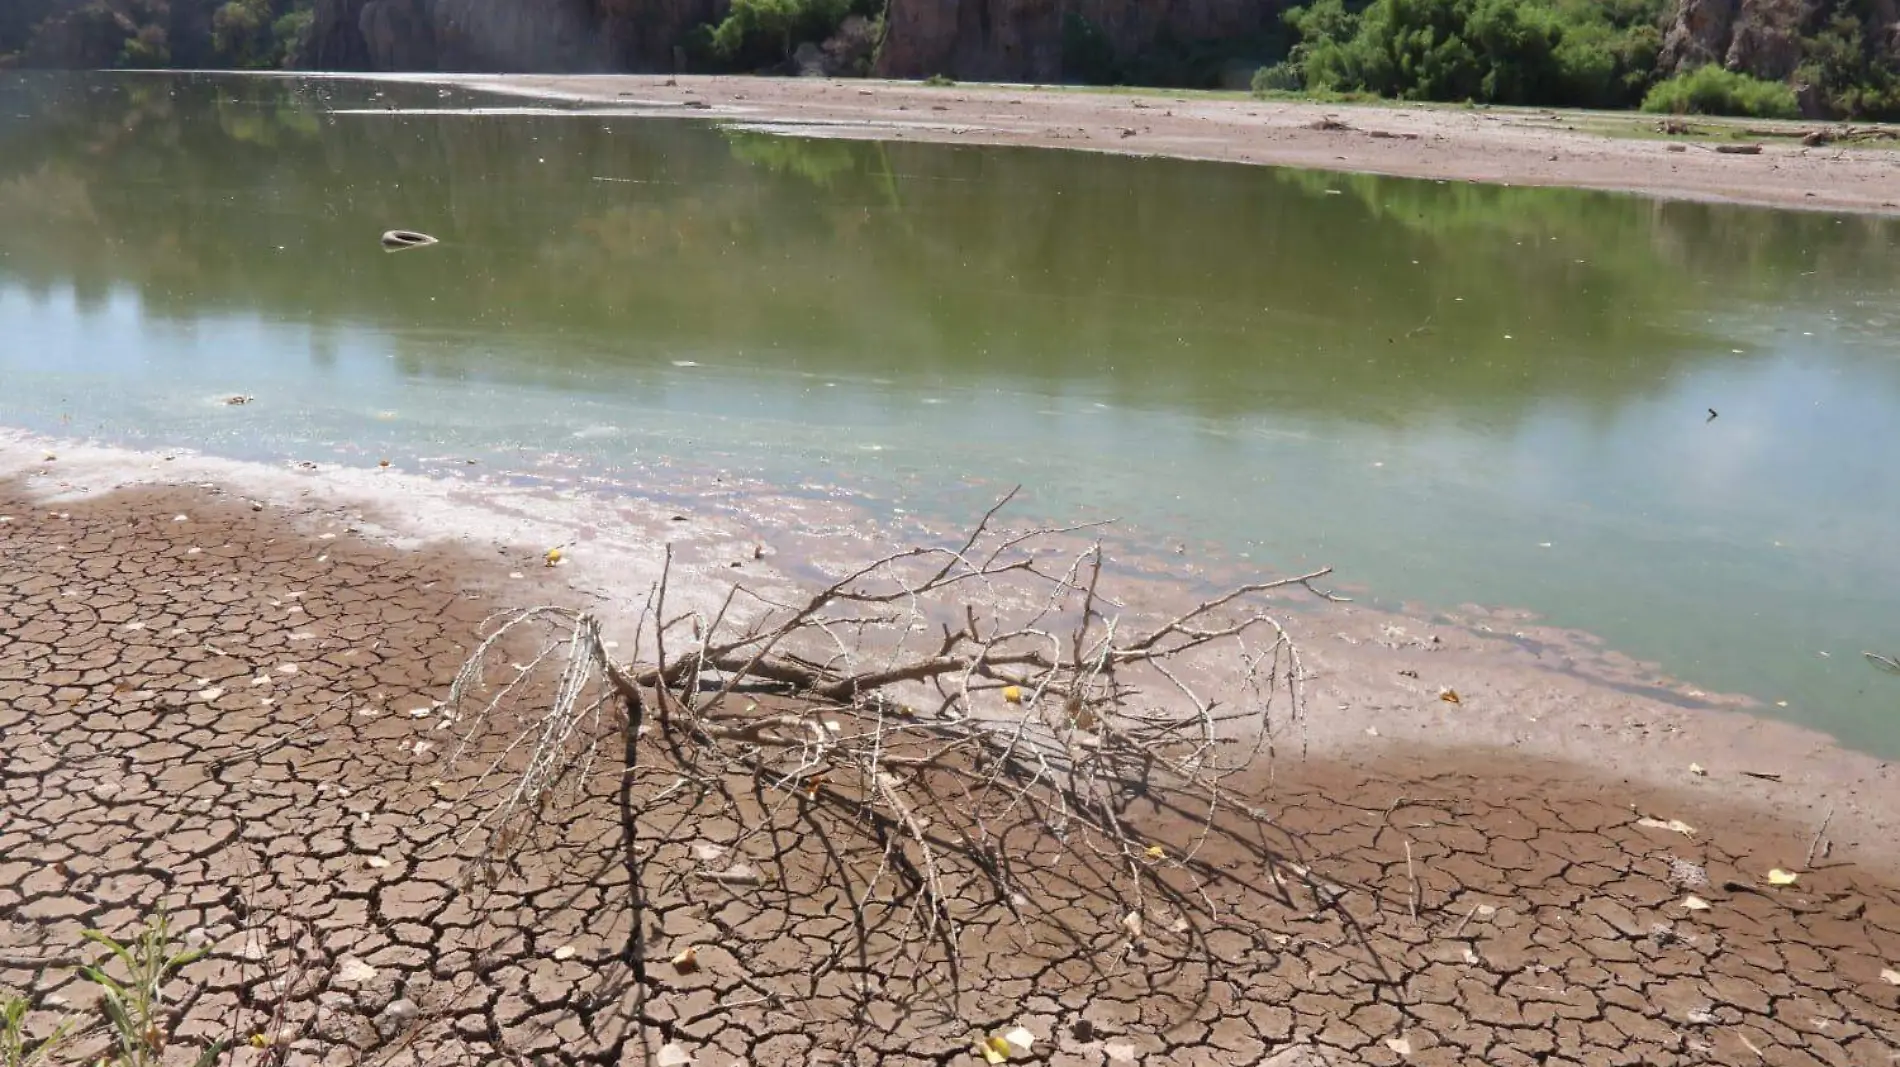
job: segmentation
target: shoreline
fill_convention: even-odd
[[[1144,903],[1150,948],[1117,942],[1131,906],[1088,863],[1031,857],[1005,910],[982,878],[960,879],[962,987],[945,1018],[918,1003],[892,967],[823,955],[853,941],[815,856],[839,854],[801,806],[720,800],[720,788],[692,790],[656,737],[634,776],[611,758],[561,794],[532,843],[482,887],[481,768],[516,727],[482,731],[471,759],[455,761],[463,709],[444,704],[450,678],[498,611],[537,603],[624,606],[611,592],[658,553],[656,535],[711,555],[736,531],[649,534],[638,502],[621,509],[521,490],[478,495],[395,471],[285,468],[58,443],[0,434],[0,621],[0,730],[9,740],[0,775],[10,821],[0,828],[0,994],[29,997],[35,1033],[90,1001],[68,963],[86,926],[124,936],[157,907],[212,953],[179,972],[179,1045],[233,1034],[252,1064],[280,1043],[301,1063],[651,1062],[662,1043],[706,1062],[793,1067],[834,1046],[862,1063],[907,1067],[969,1060],[970,1035],[1027,1029],[1047,1062],[1222,1065],[1280,1058],[1339,1067],[1538,1062],[1553,1051],[1574,1063],[1883,1062],[1900,1028],[1900,880],[1892,818],[1900,788],[1846,777],[1868,759],[1833,749],[1774,784],[1735,773],[1752,750],[1735,711],[1681,709],[1672,735],[1658,705],[1504,660],[1466,630],[1329,607],[1291,617],[1312,656],[1315,749],[1232,781],[1237,801],[1270,805],[1267,820],[1231,834],[1138,800],[1125,815],[1206,902],[1205,928],[1179,897]],[[638,790],[646,899],[627,904],[614,799],[624,780]],[[1462,671],[1458,706],[1431,694],[1329,714],[1330,704],[1434,682],[1441,671]],[[651,928],[643,994],[631,995],[618,971],[630,915]],[[1557,719],[1606,722],[1565,753],[1508,732]],[[772,875],[752,888],[700,884],[731,851]],[[542,566],[543,543],[600,524],[557,569]],[[1651,778],[1700,743],[1709,775]],[[702,596],[726,567],[717,563],[678,588]],[[1769,752],[1802,732],[1763,722]],[[835,558],[856,558],[861,539],[828,546]]]
[[[1362,605],[1292,604],[1281,616],[1305,656],[1311,712],[1297,742],[1315,758],[1371,763],[1417,748],[1460,759],[1478,752],[1601,770],[1602,781],[1801,823],[1834,806],[1833,834],[1843,845],[1864,844],[1900,871],[1900,772],[1884,759],[1841,746],[1824,733],[1756,713],[1757,703],[1671,681],[1581,635],[1528,623],[1512,613],[1471,609],[1404,615]],[[747,514],[681,513],[637,498],[466,484],[398,471],[311,464],[276,466],[183,453],[147,453],[0,429],[0,480],[13,480],[47,507],[63,507],[130,489],[209,491],[306,528],[317,522],[421,558],[447,552],[481,561],[481,584],[506,598],[581,604],[598,614],[609,634],[635,632],[644,600],[673,552],[669,602],[715,613],[735,580],[781,599],[890,550],[897,536],[840,506],[824,511],[809,501],[771,501]],[[1192,583],[1221,585],[1234,578],[1215,561],[1193,567],[1191,584],[1162,560],[1122,559],[1119,592],[1129,618],[1164,618],[1179,612]],[[563,545],[562,566],[548,569],[542,556]],[[1440,698],[1447,688],[1460,696],[1456,705]]]
[[[705,119],[801,136],[1076,149],[1119,154],[1375,174],[1418,179],[1569,188],[1771,208],[1900,215],[1900,148],[1808,148],[1794,140],[1767,143],[1754,155],[1717,153],[1707,144],[1590,132],[1579,124],[1616,122],[1635,133],[1652,119],[1638,114],[1294,102],[1171,94],[1166,91],[1077,91],[1058,88],[732,76],[405,74],[332,74],[324,77],[446,85],[510,96],[609,106],[629,114]],[[1750,129],[1774,124],[1697,117],[1694,122],[1715,129]]]

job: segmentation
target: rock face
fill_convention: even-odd
[[[911,78],[940,74],[972,80],[1053,81],[1062,78],[1065,40],[1073,27],[1087,27],[1118,57],[1137,54],[1163,39],[1188,42],[1252,36],[1276,25],[1288,3],[1237,0],[890,0],[885,38],[874,69],[879,76]]]
[[[726,0],[319,0],[308,46],[298,65],[318,69],[497,71],[587,71],[671,69],[674,47],[693,26],[723,17]]]
[[[438,67],[451,70],[516,71],[523,70],[597,70],[609,67],[603,38],[598,33],[585,0],[434,0],[431,24]]]
[[[1658,61],[1661,69],[1674,72],[1714,62],[1761,77],[1780,80],[1790,76],[1800,61],[1800,29],[1812,9],[1823,6],[1810,0],[1680,0]]]
[[[1778,80],[1790,78],[1802,61],[1802,31],[1813,33],[1835,16],[1846,14],[1861,22],[1869,44],[1891,62],[1900,55],[1900,0],[1875,0],[1861,5],[1840,0],[1679,0],[1657,64],[1664,73],[1678,72],[1713,62],[1762,78]]]

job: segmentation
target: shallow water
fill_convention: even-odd
[[[1900,753],[1900,680],[1872,668],[1860,651],[1900,652],[1900,224],[1873,219],[1646,201],[1638,198],[1040,151],[823,141],[555,107],[460,115],[495,98],[413,85],[143,74],[0,80],[0,424],[266,459],[329,459],[566,480],[596,478],[638,493],[692,492],[725,472],[814,494],[843,486],[877,509],[960,519],[986,494],[1023,482],[1033,510],[1059,517],[1122,516],[1138,541],[1276,569],[1325,563],[1380,601],[1511,606],[1590,633],[1695,685],[1753,695],[1768,709],[1880,752]],[[440,246],[387,255],[376,238],[397,226],[435,234]]]

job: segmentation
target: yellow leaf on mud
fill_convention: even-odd
[[[973,1049],[975,1053],[981,1056],[987,1064],[995,1065],[1007,1062],[1010,1052],[1010,1045],[1004,1037],[985,1037],[978,1040]]]
[[[1002,693],[1003,699],[1010,704],[1021,704],[1023,700],[1022,689],[1018,686],[1010,685],[1003,688]]]
[[[671,963],[675,970],[682,974],[695,972],[698,968],[697,949],[693,946],[689,946],[671,958]]]
[[[1440,690],[1439,700],[1459,706],[1462,702],[1461,697],[1455,689],[1448,687]]]
[[[551,567],[560,564],[563,558],[563,554],[559,546],[548,550],[545,556],[546,565]]]
[[[1166,852],[1160,845],[1151,845],[1144,850],[1144,856],[1149,860],[1154,861],[1158,861],[1166,858]]]
[[[1767,879],[1770,884],[1778,886],[1786,886],[1795,884],[1799,877],[1798,873],[1776,868],[1768,872]]]

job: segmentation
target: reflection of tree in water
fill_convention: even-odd
[[[325,115],[325,97],[361,107],[346,83],[217,79],[22,80],[0,122],[0,220],[14,249],[0,271],[20,284],[137,289],[149,314],[187,318],[239,308],[292,320],[461,336],[474,328],[522,357],[483,357],[482,375],[562,379],[578,365],[630,370],[681,350],[826,374],[1024,384],[1220,412],[1349,407],[1355,418],[1408,422],[1447,408],[1486,408],[1505,419],[1547,394],[1613,405],[1666,379],[1671,366],[1727,349],[1690,334],[1687,325],[1746,302],[1781,303],[1829,280],[1891,275],[1880,254],[1893,224],[1588,194],[1031,151],[796,139],[675,122],[614,122],[584,117]],[[386,257],[374,236],[395,225],[441,235],[441,247]],[[420,345],[417,365],[466,372],[454,346]],[[437,103],[433,88],[390,97]]]
[[[846,141],[789,137],[738,129],[725,129],[724,133],[734,159],[775,172],[796,175],[822,188],[830,188],[839,176],[857,170],[863,155],[860,145]]]

